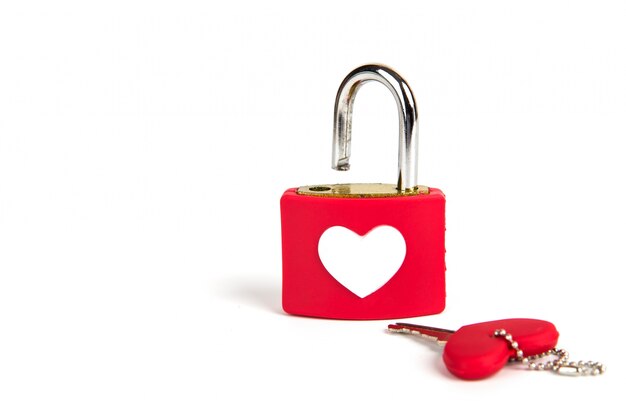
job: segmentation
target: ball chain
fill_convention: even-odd
[[[501,337],[508,342],[510,348],[515,351],[515,356],[510,360],[522,362],[531,370],[550,370],[559,374],[576,376],[579,375],[598,375],[603,374],[606,370],[606,366],[600,362],[586,361],[588,362],[580,361],[576,362],[568,361],[569,357],[569,353],[563,349],[555,348],[539,354],[525,357],[523,352],[519,347],[518,342],[513,339],[513,336],[504,329],[499,329],[494,332],[494,337]],[[556,359],[546,362],[538,362],[536,361],[548,356],[556,356]]]

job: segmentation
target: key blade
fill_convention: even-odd
[[[451,335],[455,333],[455,331],[451,330],[413,324],[407,323],[402,323],[398,322],[398,323],[388,325],[388,331],[395,333],[414,334],[436,342],[441,345],[444,345],[448,340]]]

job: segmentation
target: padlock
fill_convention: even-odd
[[[417,151],[418,123],[417,110],[413,93],[403,78],[390,68],[379,65],[366,65],[353,70],[340,85],[335,102],[332,168],[341,171],[349,170],[352,113],[355,97],[360,87],[368,81],[379,81],[391,91],[398,106],[399,120],[399,172],[397,184],[345,184],[304,186],[286,190],[281,199],[281,217],[283,280],[282,302],[284,311],[291,314],[324,318],[361,320],[402,318],[441,313],[445,306],[445,195],[436,188],[417,185]],[[376,235],[404,242],[405,256],[382,248],[381,255],[367,251],[345,260],[353,263],[329,266],[342,261],[342,247],[330,244],[326,248],[326,236],[343,234],[354,234],[356,240],[365,240]],[[338,275],[338,270],[343,272],[358,264],[363,274],[373,272],[366,284],[359,280],[359,275]],[[375,275],[386,260],[395,262],[397,266],[385,270],[389,275]],[[323,258],[331,249],[335,251],[333,260]]]

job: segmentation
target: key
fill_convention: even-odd
[[[525,357],[531,368],[539,368],[534,362],[528,362],[529,358],[543,357],[550,353],[561,357],[552,363],[554,370],[567,369],[571,368],[565,361],[568,357],[566,351],[564,355],[558,354],[559,350],[555,348],[558,340],[559,334],[554,325],[547,321],[532,319],[521,319],[517,318],[492,321],[463,326],[456,331],[405,323],[390,324],[387,329],[391,332],[416,334],[444,345],[443,360],[446,367],[454,375],[460,378],[470,380],[486,378],[496,373],[512,359],[520,360]],[[605,370],[603,365],[598,364],[597,370],[601,373]]]

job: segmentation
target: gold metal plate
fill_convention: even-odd
[[[398,191],[395,185],[391,184],[373,183],[359,183],[357,184],[330,184],[307,186],[302,186],[297,189],[297,193],[301,195],[305,195],[323,197],[346,198],[375,198],[394,197],[423,195],[429,193],[429,188],[425,186],[417,186],[410,190],[402,191]]]

